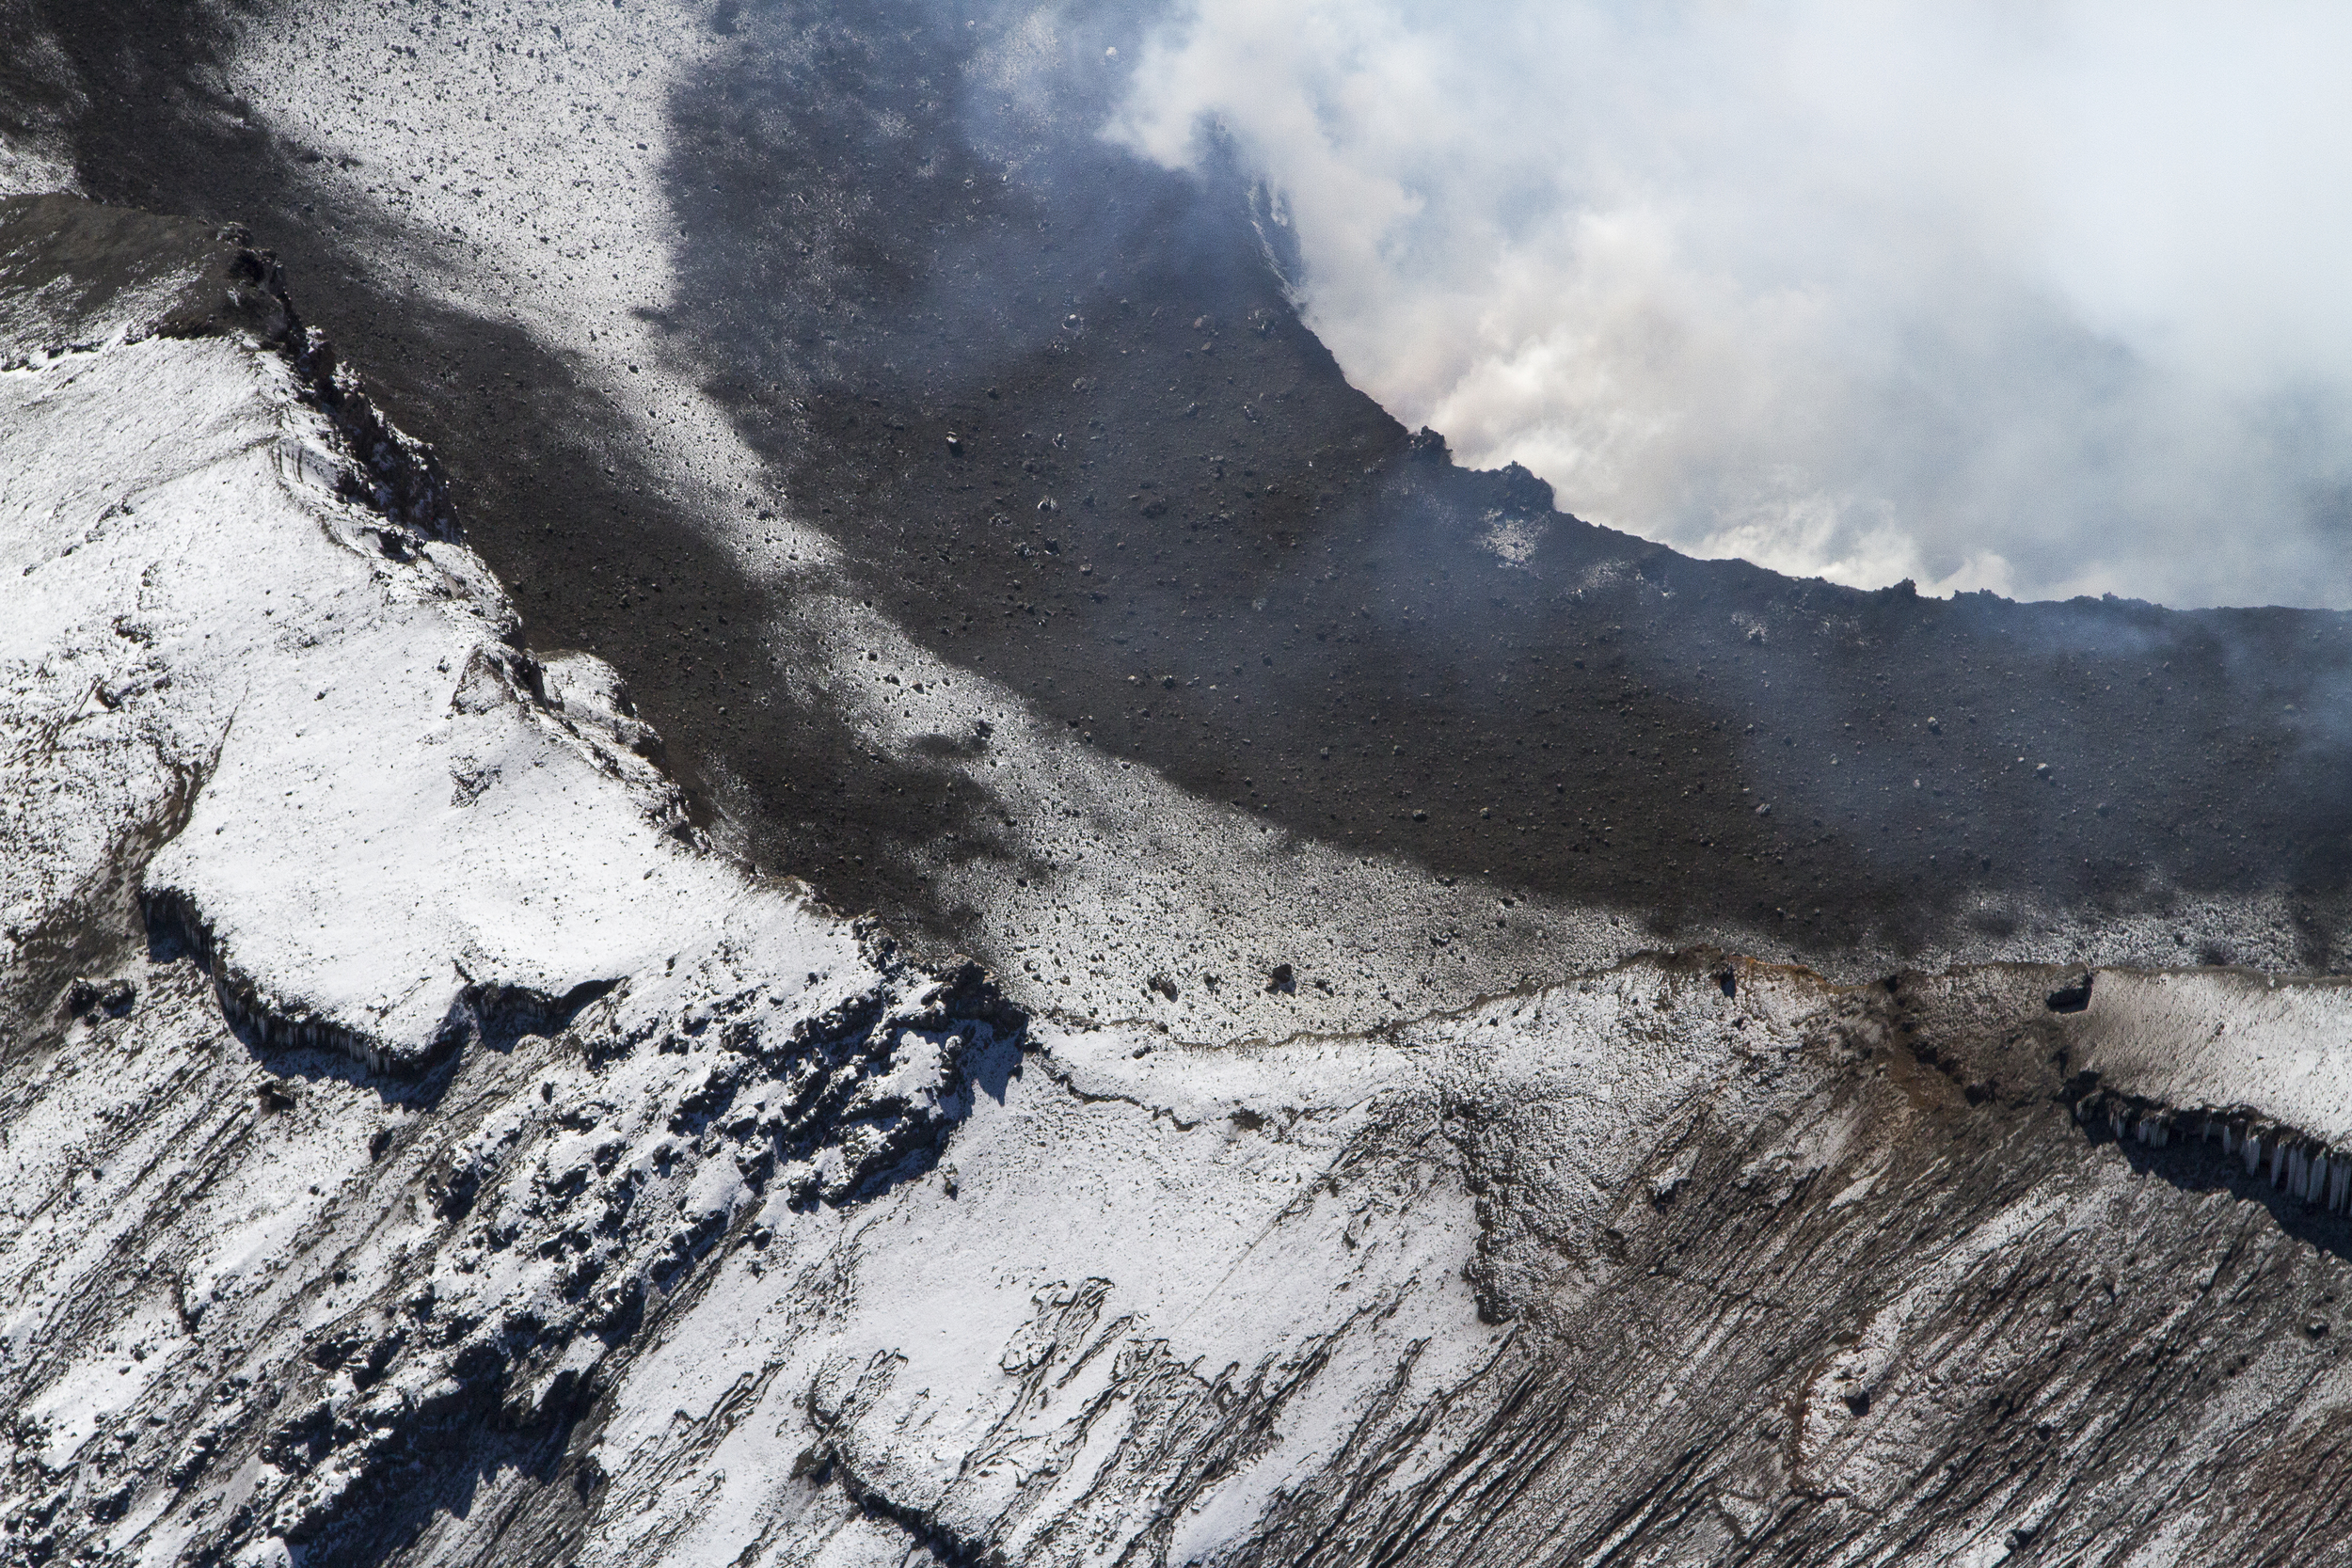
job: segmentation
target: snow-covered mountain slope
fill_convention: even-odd
[[[641,0],[414,10],[353,0],[27,0],[0,15],[0,63],[77,181],[106,199],[246,222],[310,278],[307,306],[402,423],[435,443],[534,651],[588,648],[624,674],[699,823],[744,861],[793,870],[842,909],[879,909],[926,954],[977,953],[1030,1011],[1152,1020],[1194,1041],[1364,1029],[1609,963],[1659,942],[1711,942],[1859,980],[1891,966],[2002,959],[2327,970],[2352,962],[2344,706],[2352,687],[2352,624],[2340,614],[1859,594],[1675,553],[1577,520],[1525,474],[1469,474],[1349,387],[1285,293],[1280,227],[1232,168],[1181,177],[1101,138],[1157,4],[937,6],[930,0]]]
[[[167,1300],[156,1398],[234,1423],[223,1380],[253,1379],[276,1335],[318,1327],[325,1282],[349,1334],[385,1291],[435,1292],[425,1262],[491,1180],[548,1184],[566,1214],[592,1185],[596,1234],[564,1224],[526,1252],[446,1259],[480,1308],[440,1317],[436,1345],[352,1416],[382,1441],[408,1440],[418,1409],[481,1418],[479,1363],[501,1371],[493,1400],[524,1398],[511,1324],[535,1323],[532,1378],[568,1390],[658,1286],[759,1205],[842,1199],[903,1173],[969,1105],[974,1064],[1018,1040],[1022,1020],[971,965],[936,976],[907,969],[882,941],[697,845],[609,672],[582,655],[546,668],[516,651],[504,596],[441,516],[400,498],[432,490],[426,459],[384,428],[287,310],[191,325],[180,306],[224,265],[268,291],[268,263],[227,240],[50,200],[0,207],[0,232],[98,232],[126,264],[116,281],[63,267],[51,291],[88,285],[62,352],[18,353],[0,379],[0,542],[10,587],[0,660],[8,674],[0,892],[9,938],[8,1164],[10,1360],[21,1461],[40,1473],[81,1452],[103,1415],[145,1384],[84,1367],[117,1270],[134,1271],[136,1323]],[[356,1461],[339,1472],[297,1463],[301,1495],[230,1479],[198,1513],[265,1503],[297,1538],[376,1471]],[[359,1384],[373,1386],[409,1331],[397,1328]],[[12,246],[19,277],[41,258]]]
[[[10,288],[79,302],[11,340],[0,382],[0,832],[8,943],[0,996],[0,1406],[7,1408],[0,1560],[30,1563],[1394,1563],[2344,1560],[2352,1537],[2336,1456],[2352,1421],[2342,1348],[2352,1269],[2322,1153],[2352,1119],[2337,1058],[2352,1012],[2339,985],[2011,965],[1851,986],[1707,951],[1653,956],[1366,1029],[1190,1045],[1153,1021],[1025,1015],[977,966],[910,964],[886,935],[721,853],[689,824],[618,680],[590,656],[525,657],[505,592],[459,539],[430,457],[387,428],[235,237],[53,201],[0,207]]]
[[[0,546],[21,611],[10,616],[0,656],[24,673],[12,695],[17,723],[45,736],[13,807],[26,850],[8,872],[10,923],[34,927],[101,871],[136,832],[176,810],[170,839],[146,866],[143,896],[201,948],[259,1027],[340,1047],[369,1065],[417,1069],[453,1037],[500,1010],[559,1013],[676,958],[690,940],[733,927],[783,977],[856,968],[855,943],[839,924],[716,858],[687,852],[675,792],[635,752],[650,743],[643,725],[597,703],[612,679],[584,655],[569,660],[577,701],[511,644],[515,618],[479,562],[431,518],[403,519],[377,505],[379,482],[336,427],[331,367],[315,342],[291,357],[249,349],[231,336],[178,336],[165,328],[27,362],[8,374]],[[72,788],[52,790],[52,757],[72,757]]]

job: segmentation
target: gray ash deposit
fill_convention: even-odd
[[[918,6],[744,8],[660,101],[669,144],[653,175],[675,226],[674,249],[614,259],[634,269],[673,267],[678,303],[653,330],[769,468],[729,528],[797,512],[834,541],[836,591],[873,605],[942,661],[992,674],[1091,744],[1295,833],[1536,895],[1620,909],[1667,938],[1752,925],[1783,951],[1833,960],[1986,951],[2035,921],[2169,916],[2202,900],[2264,900],[2261,917],[2135,957],[2333,964],[2346,879],[2344,702],[2352,640],[2341,614],[1862,593],[1677,554],[1568,516],[1532,475],[1465,472],[1351,388],[1291,308],[1279,231],[1240,177],[1198,182],[1100,144],[1106,87],[1057,63],[1046,101],[993,102],[979,80],[1020,19],[997,17],[985,39]],[[753,858],[811,875],[847,908],[876,905],[949,945],[973,937],[903,846],[953,821],[966,855],[1020,857],[954,782],[956,757],[876,757],[846,717],[776,678],[776,605],[646,464],[613,388],[503,322],[486,276],[471,309],[409,292],[380,215],[337,211],[316,150],[262,132],[213,87],[234,29],[117,3],[42,17],[89,100],[70,135],[92,195],[245,225],[307,276],[339,282],[311,309],[401,424],[432,444],[468,499],[473,542],[511,585],[536,644],[592,647],[621,669],[706,814],[723,777]]]
[[[2352,1085],[2343,969],[2352,629],[2339,613],[1856,592],[1677,553],[1579,520],[1525,471],[1473,472],[1353,389],[1298,315],[1279,212],[1233,165],[1180,177],[1095,137],[1135,17],[790,4],[384,16],[325,0],[224,8],[31,3],[0,18],[9,147],[80,188],[0,205],[0,1560],[184,1563],[2339,1561]]]

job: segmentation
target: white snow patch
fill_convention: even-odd
[[[150,863],[148,886],[186,899],[234,967],[283,1015],[318,1019],[378,1059],[420,1060],[468,999],[516,988],[550,999],[653,970],[720,937],[757,949],[755,966],[785,977],[864,967],[847,929],[784,890],[680,844],[673,793],[590,712],[578,723],[530,689],[530,669],[502,641],[508,610],[485,567],[463,547],[407,536],[333,493],[342,460],[323,420],[301,403],[285,362],[217,340],[141,341],[0,374],[0,420],[17,433],[0,456],[0,565],[16,584],[0,658],[21,709],[46,710],[66,736],[111,737],[144,764],[72,799],[40,791],[37,768],[0,775],[35,853],[0,872],[0,894],[11,921],[27,923],[84,879],[174,776],[196,790],[188,824]],[[564,669],[584,698],[610,704],[615,694],[577,658]]]
[[[2104,969],[2096,973],[2089,1007],[2074,1034],[2078,1067],[2099,1073],[2103,1087],[2185,1109],[2242,1109],[2341,1148],[2352,1143],[2352,981],[2332,977],[2286,981],[2240,971],[2154,973]]]

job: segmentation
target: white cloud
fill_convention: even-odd
[[[1502,0],[1471,8],[1402,0],[1200,0],[1149,39],[1111,135],[1169,165],[1197,160],[1213,127],[1283,192],[1299,247],[1305,311],[1352,377],[1406,422],[1439,427],[1467,462],[1521,461],[1553,482],[1568,510],[1688,547],[1864,584],[1914,576],[1925,589],[1986,586],[2034,596],[2109,590],[2177,602],[2352,603],[2352,121],[2329,71],[2352,48],[2352,10],[2302,4],[2234,8],[2074,0],[1967,7]]]

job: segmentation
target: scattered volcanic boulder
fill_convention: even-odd
[[[2342,1556],[2352,1529],[2332,1482],[2352,1184],[2342,735],[2352,641],[2340,615],[1851,592],[1677,554],[1578,520],[1526,471],[1473,472],[1353,391],[1295,310],[1279,226],[1230,168],[1175,176],[1103,145],[1087,87],[1041,107],[994,93],[1004,18],[943,27],[883,0],[498,18],[35,3],[0,16],[1,63],[98,198],[0,198],[0,1193],[1,1560],[347,1564],[2137,1561]],[[483,158],[482,128],[541,136],[543,162]],[[690,25],[710,50],[674,75],[646,69]]]

